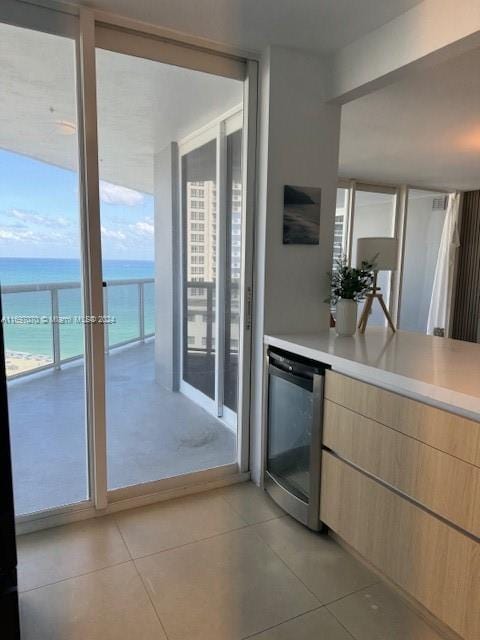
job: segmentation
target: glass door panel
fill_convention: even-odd
[[[0,23],[0,274],[2,296],[15,503],[17,515],[28,514],[84,501],[89,497],[87,442],[85,407],[84,342],[80,241],[75,42],[70,38],[33,31]]]
[[[357,188],[355,195],[355,208],[353,218],[352,251],[351,265],[356,265],[356,250],[358,238],[367,237],[394,237],[396,198],[395,194]],[[383,295],[387,307],[389,306],[390,296],[391,272],[379,272],[377,281]],[[379,304],[375,303],[372,307],[372,312],[368,321],[369,326],[386,326],[386,318]],[[360,316],[362,309],[358,310]]]
[[[219,377],[216,338],[218,268],[218,251],[217,222],[218,142],[216,134],[223,115],[242,105],[243,82],[98,48],[96,53],[102,248],[105,311],[110,322],[106,327],[106,394],[108,490],[112,490],[229,464],[236,460],[236,432],[212,411]],[[206,135],[198,145],[191,142],[198,132],[214,129],[212,135]]]
[[[187,383],[213,400],[215,396],[215,299],[217,258],[216,211],[216,140],[214,139],[184,155],[182,159],[182,186],[183,230],[182,246],[183,264],[183,380]]]

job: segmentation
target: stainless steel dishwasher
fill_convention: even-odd
[[[324,380],[326,367],[319,363],[272,348],[267,351],[268,363],[268,380],[266,398],[267,428],[266,439],[265,488],[274,501],[292,516],[313,530],[320,530],[321,526],[319,515]]]

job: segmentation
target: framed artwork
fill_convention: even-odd
[[[300,187],[296,186],[284,185],[284,192],[283,237],[283,244],[300,244],[319,245],[319,240],[320,217],[321,199],[321,188]]]

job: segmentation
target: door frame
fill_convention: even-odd
[[[39,0],[35,5],[20,3],[15,0],[4,0],[0,9],[0,21],[21,27],[71,37],[76,43],[79,164],[83,291],[85,315],[103,316],[103,291],[102,284],[96,95],[95,50],[101,43],[98,37],[109,38],[109,48],[134,55],[243,80],[242,191],[242,273],[240,330],[237,462],[208,470],[109,491],[107,487],[107,464],[104,333],[102,325],[95,323],[85,325],[85,364],[90,493],[89,499],[81,502],[17,517],[17,527],[19,533],[100,515],[122,509],[244,480],[249,477],[250,383],[252,327],[253,245],[257,119],[258,61],[237,54],[165,37],[160,30],[132,21],[115,18],[89,8],[79,8],[48,1]]]

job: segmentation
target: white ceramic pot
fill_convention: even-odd
[[[338,299],[336,306],[336,333],[340,336],[352,336],[356,333],[357,317],[357,302],[350,299]]]

